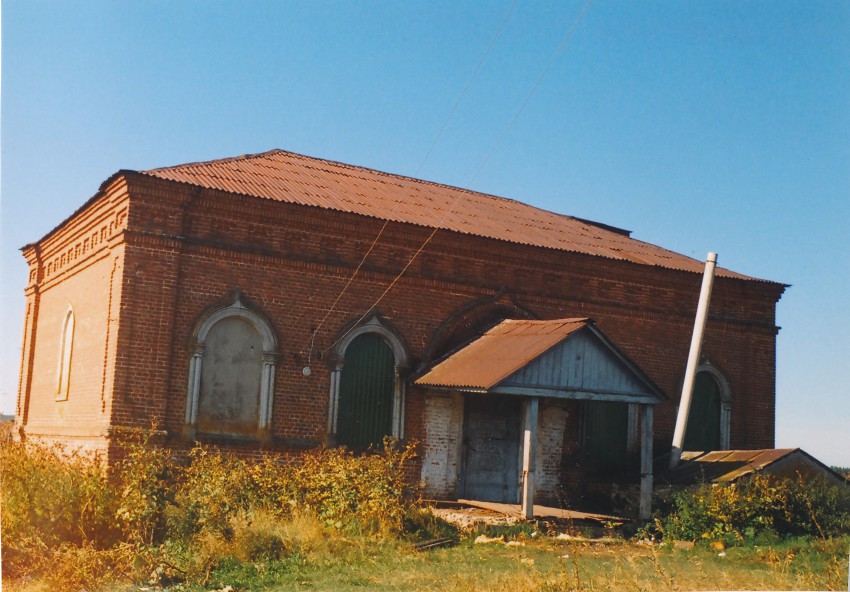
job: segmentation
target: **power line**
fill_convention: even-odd
[[[463,98],[464,98],[481,68],[501,34],[508,19],[512,13],[518,1],[514,1],[502,21],[497,31],[479,62],[453,106],[448,116],[428,150],[413,176],[418,177],[419,173],[448,126]]]
[[[459,106],[502,33],[506,24],[518,1],[514,1],[500,23],[499,27],[482,56],[453,105],[442,126],[435,137],[417,168],[413,176],[417,177],[444,133],[449,123],[454,116]],[[308,355],[307,366],[309,367],[316,335],[333,312],[341,299],[348,290],[350,286],[359,273],[365,262],[381,238],[389,223],[392,214],[396,206],[394,204],[379,231],[352,274],[324,316],[311,335]]]
[[[581,21],[592,5],[593,0],[587,0],[579,13],[565,33],[561,41],[548,60],[546,65],[526,96],[524,100],[508,124],[503,130],[469,181],[476,179],[527,106],[563,49],[572,37]],[[327,348],[322,352],[325,353],[333,348],[363,321],[377,306],[390,291],[400,280],[415,260],[432,240],[439,231],[448,217],[465,196],[467,192],[459,192],[432,231],[398,274],[382,293],[354,324]],[[390,220],[386,220],[382,228],[381,234],[385,228]]]
[[[504,129],[491,148],[470,180],[470,182],[478,177],[490,159],[527,106],[551,68],[558,56],[574,34],[579,24],[593,3],[593,0],[587,0],[576,18],[563,37],[560,43],[549,59],[543,70],[526,96],[523,102],[509,123]]]

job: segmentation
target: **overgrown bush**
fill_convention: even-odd
[[[294,507],[312,512],[321,520],[330,527],[368,533],[381,533],[392,534],[400,532],[415,498],[408,490],[403,471],[414,455],[414,446],[402,446],[388,437],[381,452],[374,454],[356,455],[344,449],[323,449],[305,456],[302,463],[295,467],[290,480],[290,501]]]
[[[3,575],[12,578],[38,569],[43,565],[54,567],[52,554],[68,547],[104,550],[113,547],[121,541],[121,533],[115,522],[117,496],[106,480],[102,464],[98,458],[76,452],[68,452],[60,446],[46,446],[7,441],[0,444],[0,464],[2,471],[0,518],[3,530]]]
[[[148,547],[162,542],[167,535],[166,526],[166,510],[173,501],[176,487],[174,476],[175,466],[169,449],[152,445],[152,439],[156,433],[156,425],[152,425],[150,430],[136,430],[127,432],[121,436],[118,443],[123,451],[123,457],[109,472],[118,503],[114,516],[121,526],[125,540],[140,547]]]
[[[226,538],[230,536],[232,519],[261,511],[267,516],[282,519],[297,514],[313,514],[329,527],[365,534],[396,533],[402,530],[405,518],[417,497],[406,483],[404,472],[414,453],[413,445],[403,446],[388,438],[381,450],[366,454],[354,454],[344,449],[322,449],[305,453],[293,463],[285,464],[273,455],[259,460],[246,460],[214,450],[199,447],[191,451],[188,465],[181,470],[174,495],[174,504],[170,511],[171,534],[175,536],[191,536],[203,531],[211,531]]]
[[[269,505],[272,497],[269,492],[257,487],[256,482],[279,481],[283,471],[282,466],[266,461],[256,465],[232,455],[208,448],[197,447],[190,451],[188,463],[178,472],[174,503],[169,509],[169,530],[173,538],[186,540],[202,532],[212,533],[216,536],[230,537],[230,519],[258,507]]]
[[[763,537],[777,537],[807,535],[823,537],[850,533],[850,488],[827,483],[819,480],[783,479],[763,474],[759,474],[735,483],[725,484],[704,484],[675,493],[666,508],[660,511],[656,524],[659,531],[667,538],[683,540],[718,540],[731,544]]]
[[[122,459],[107,471],[100,459],[52,446],[4,441],[0,447],[2,478],[3,575],[13,580],[33,575],[43,578],[55,590],[95,589],[107,581],[127,577],[140,581],[162,583],[178,580],[207,584],[215,570],[236,562],[282,562],[288,557],[327,546],[328,529],[343,530],[350,534],[393,536],[424,522],[416,517],[416,492],[409,489],[404,475],[415,449],[388,439],[381,450],[359,455],[340,449],[312,451],[287,464],[275,455],[249,461],[210,448],[196,447],[179,463],[167,449],[153,445],[154,429],[126,434],[121,440]]]

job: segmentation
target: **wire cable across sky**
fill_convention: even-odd
[[[557,47],[552,53],[545,66],[513,116],[492,145],[467,184],[470,185],[484,169],[490,159],[526,108],[546,77],[555,61],[573,36],[578,26],[592,5],[593,0],[587,0],[578,14],[566,31]],[[403,268],[381,294],[350,328],[341,335],[328,347],[323,350],[323,354],[331,350],[349,333],[360,325],[365,319],[378,305],[401,279],[414,262],[436,235],[457,206],[464,199],[466,194],[461,192],[456,197],[441,218],[439,222]],[[505,20],[488,48],[470,80],[470,84],[477,73],[495,41],[501,33]],[[371,252],[390,220],[386,220],[366,256]],[[349,286],[365,260],[365,256],[358,266],[345,288]],[[469,87],[469,82],[464,89],[461,96],[465,94]],[[459,99],[449,116],[455,112]],[[513,11],[513,4],[505,18]],[[335,302],[334,307],[339,300],[340,295]],[[438,136],[442,134],[443,129]]]

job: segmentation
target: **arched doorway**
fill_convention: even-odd
[[[333,442],[358,450],[380,445],[385,436],[403,438],[405,398],[403,376],[408,364],[408,355],[402,337],[376,313],[369,319],[352,329],[345,331],[334,348],[331,358],[331,370],[328,430]]]
[[[356,450],[360,450],[379,445],[385,436],[392,435],[393,413],[393,400],[395,376],[395,360],[392,350],[382,337],[374,333],[366,333],[356,337],[346,348],[340,378],[338,410],[337,443]]]
[[[696,375],[684,442],[684,450],[699,451],[724,450],[729,448],[729,423],[731,406],[728,388],[724,379],[716,370],[708,366],[699,367]]]

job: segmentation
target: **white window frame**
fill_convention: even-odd
[[[68,400],[69,394],[69,388],[71,373],[71,367],[75,326],[75,317],[72,306],[69,305],[64,318],[60,339],[58,360],[57,363],[57,374],[56,401],[64,401]]]
[[[409,357],[400,337],[376,315],[344,335],[332,350],[331,365],[328,422],[328,432],[335,435],[338,430],[338,417],[341,373],[345,363],[345,354],[348,347],[357,337],[366,334],[374,334],[379,336],[385,341],[392,351],[394,358],[393,405],[391,435],[395,438],[402,439],[404,435],[404,426],[406,390],[402,375],[408,366]]]
[[[278,340],[268,322],[261,316],[245,306],[237,295],[233,303],[212,312],[195,329],[189,368],[185,424],[194,431],[197,422],[201,377],[207,336],[214,325],[225,318],[237,317],[247,320],[260,334],[262,341],[262,369],[260,390],[258,430],[270,430],[272,417],[274,385],[278,357]]]
[[[706,360],[698,366],[695,373],[695,377],[702,372],[710,374],[717,384],[720,391],[720,446],[721,450],[729,450],[731,447],[731,426],[732,404],[732,393],[728,382],[724,375],[709,361]]]

